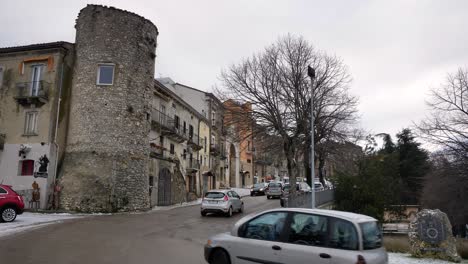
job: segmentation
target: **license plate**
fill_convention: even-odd
[[[207,201],[211,204],[217,204],[219,202],[215,201]]]

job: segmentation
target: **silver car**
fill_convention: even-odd
[[[282,189],[283,185],[282,182],[270,182],[267,187],[266,192],[267,199],[273,198],[276,197],[280,197],[282,193]]]
[[[205,216],[209,213],[222,213],[229,217],[232,216],[233,212],[238,212],[242,213],[244,210],[244,204],[241,198],[235,191],[229,190],[212,190],[207,192],[204,197],[201,204],[201,215]]]
[[[382,244],[382,236],[377,220],[369,216],[332,210],[292,208],[270,210],[244,217],[235,224],[231,232],[216,235],[210,238],[205,246],[204,252],[206,261],[211,264],[229,263],[233,264],[270,263],[284,263],[293,264],[306,263],[323,264],[327,263],[344,264],[354,263],[383,264],[388,263],[388,255]]]

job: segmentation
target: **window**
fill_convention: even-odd
[[[160,146],[163,147],[164,147],[164,137],[162,136],[160,136]]]
[[[339,219],[334,219],[331,228],[330,236],[328,246],[332,248],[344,249],[351,250],[358,250],[358,242],[357,233],[355,228],[353,224],[347,221]]]
[[[111,64],[101,64],[99,65],[98,66],[97,81],[97,85],[113,85],[114,73],[114,69],[115,65]]]
[[[149,186],[152,187],[154,186],[154,176],[149,176]]]
[[[248,144],[247,150],[250,151],[251,149],[250,145],[250,141],[247,142]]]
[[[186,160],[187,155],[187,151],[185,148],[183,151],[183,159]]]
[[[251,163],[251,159],[247,159],[247,163]]]
[[[34,173],[34,160],[23,160],[19,162],[21,163],[20,166],[21,170],[20,172],[20,176],[32,176]]]
[[[366,223],[361,223],[359,224],[361,228],[362,232],[363,240],[363,246],[364,250],[374,249],[379,248],[382,246],[382,236],[380,228],[377,222],[364,222]]]
[[[8,192],[4,189],[0,187],[0,194],[7,194]]]
[[[180,119],[178,115],[176,115],[174,116],[175,128],[178,129],[179,129],[180,125]]]
[[[212,113],[212,125],[215,125],[216,123],[216,111],[213,110]]]
[[[25,125],[24,134],[27,135],[36,135],[37,133],[37,122],[38,112],[27,112],[26,114],[25,121]]]
[[[186,127],[186,123],[184,120],[183,125],[183,132],[185,135],[187,131]]]
[[[328,217],[316,215],[299,213],[295,213],[292,218],[290,226],[290,233],[288,239],[289,243],[305,245],[316,246],[325,246],[326,244],[328,232]]]
[[[204,140],[204,151],[206,154],[207,150],[207,138],[205,135]]]
[[[31,82],[31,96],[37,96],[39,93],[41,81],[42,77],[41,79],[43,65],[39,64],[40,65],[32,65],[31,68],[31,73],[32,77]]]
[[[175,152],[175,148],[174,144],[171,143],[170,146],[170,154],[174,154]]]
[[[239,230],[239,236],[241,237],[253,239],[273,241],[279,241],[281,233],[283,232],[283,228],[286,220],[287,214],[286,212],[270,212],[262,215],[248,222],[242,226]]]

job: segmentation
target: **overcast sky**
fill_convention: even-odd
[[[250,55],[275,41],[280,36],[290,33],[303,36],[318,49],[340,56],[348,66],[353,77],[351,92],[360,98],[361,127],[376,133],[386,132],[393,134],[421,119],[427,112],[425,102],[430,88],[437,87],[444,79],[447,72],[454,72],[459,66],[468,67],[468,1],[441,0],[437,1],[422,0],[418,1],[405,0],[371,1],[299,1],[213,0],[161,1],[157,0],[107,1],[66,1],[62,0],[22,1],[2,0],[0,12],[0,47],[64,40],[74,42],[75,34],[74,23],[80,9],[89,3],[110,5],[137,13],[151,20],[159,29],[156,65],[156,77],[170,77],[176,81],[208,92],[217,83],[221,69]]]

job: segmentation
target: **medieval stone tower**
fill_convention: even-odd
[[[63,188],[61,196],[61,205],[64,209],[88,212],[102,212],[143,210],[149,208],[148,164],[149,150],[148,136],[150,128],[149,111],[150,90],[154,82],[155,53],[158,30],[149,20],[135,14],[115,8],[95,5],[89,5],[80,11],[76,24],[76,56],[73,77],[69,128],[66,151],[60,179]]]

